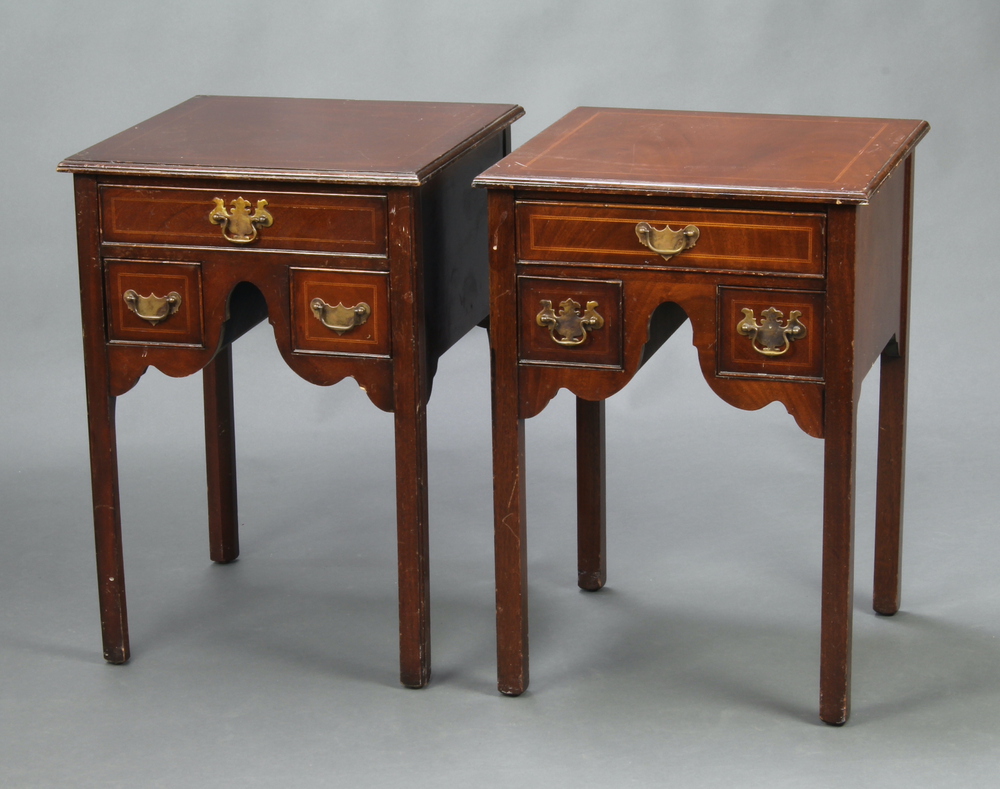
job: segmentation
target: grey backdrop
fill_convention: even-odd
[[[790,2],[514,0],[506,2],[72,2],[0,0],[0,442],[0,784],[7,786],[684,786],[982,786],[994,781],[1000,750],[1000,624],[998,620],[996,264],[1000,5],[991,0]],[[609,405],[609,588],[594,596],[575,589],[572,479],[563,460],[572,449],[572,399],[563,393],[528,426],[533,685],[519,700],[494,692],[488,366],[485,332],[470,333],[441,363],[429,412],[434,676],[428,689],[410,692],[397,685],[391,417],[375,409],[352,383],[312,388],[285,368],[264,327],[235,346],[243,556],[234,566],[213,567],[207,557],[199,376],[174,381],[152,370],[119,404],[120,462],[133,659],[114,668],[101,661],[92,542],[71,177],[54,172],[58,160],[197,93],[522,103],[528,113],[512,130],[516,146],[578,105],[923,118],[933,125],[917,154],[904,598],[899,616],[878,620],[870,611],[876,375],[865,384],[860,421],[854,712],[846,728],[827,728],[817,720],[821,445],[799,431],[780,405],[743,413],[717,400],[704,382],[684,330]],[[781,484],[766,487],[744,469],[747,456],[769,466]],[[347,468],[325,462],[329,446],[364,447]]]

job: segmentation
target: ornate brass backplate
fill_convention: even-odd
[[[215,197],[214,202],[215,206],[209,215],[209,222],[222,226],[222,233],[225,238],[233,243],[244,244],[254,241],[258,234],[258,227],[270,227],[273,223],[273,216],[266,210],[267,200],[261,199],[257,201],[253,216],[249,212],[250,202],[241,197],[231,201],[232,211],[227,211],[223,198]]]
[[[310,302],[310,307],[315,316],[324,326],[341,335],[366,322],[371,313],[371,308],[366,302],[360,302],[351,308],[339,303],[335,306],[331,306],[321,299],[317,297]]]
[[[583,313],[579,312],[580,304],[569,298],[560,303],[560,311],[557,315],[552,308],[551,300],[544,299],[540,301],[542,309],[535,318],[539,326],[548,328],[553,341],[562,346],[577,346],[586,341],[588,332],[604,327],[604,319],[596,310],[598,302],[589,300]]]
[[[179,292],[173,291],[163,298],[154,294],[146,296],[141,296],[134,289],[129,289],[123,294],[123,298],[129,309],[140,318],[155,326],[168,318],[179,310],[182,300]]]
[[[679,230],[674,230],[667,226],[662,229],[655,229],[648,223],[643,221],[638,223],[635,228],[636,235],[644,246],[668,260],[695,246],[700,236],[700,228],[690,224]]]
[[[807,333],[805,325],[799,321],[801,310],[791,310],[787,322],[782,323],[783,313],[772,306],[762,312],[762,322],[758,324],[755,320],[753,309],[742,308],[744,317],[737,325],[737,331],[740,335],[749,337],[754,349],[760,354],[771,357],[786,354],[792,341],[804,338]]]

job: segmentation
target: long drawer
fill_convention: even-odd
[[[101,190],[101,220],[103,241],[120,243],[187,245],[357,254],[385,258],[387,250],[387,217],[386,198],[378,195],[307,193],[280,190],[202,189],[162,187],[104,186]]]
[[[825,271],[824,248],[825,215],[819,213],[734,211],[646,206],[521,201],[517,205],[518,258],[523,262],[559,262],[635,266],[650,266],[707,270],[787,274],[820,277]],[[674,241],[665,230],[682,231],[690,227],[697,229]],[[672,255],[661,255],[643,243],[642,235],[658,250],[672,251],[684,248]]]

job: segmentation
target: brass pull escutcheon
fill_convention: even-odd
[[[161,297],[151,294],[147,296],[140,296],[134,289],[129,289],[123,294],[123,298],[129,309],[140,318],[155,326],[164,321],[179,310],[182,300],[180,294],[175,291],[170,292],[167,296]]]
[[[580,304],[569,298],[560,303],[560,311],[557,315],[552,308],[551,300],[540,300],[542,309],[535,318],[539,326],[548,328],[553,341],[562,346],[578,346],[585,342],[589,331],[602,328],[605,320],[596,310],[598,302],[589,300],[582,315],[579,311]]]
[[[658,231],[648,223],[643,221],[638,223],[635,228],[636,235],[644,246],[668,260],[695,246],[700,236],[699,228],[690,224],[679,230],[672,230],[668,225]]]
[[[232,210],[227,212],[223,198],[214,198],[215,206],[209,215],[209,221],[213,224],[222,225],[222,235],[231,242],[239,244],[248,244],[257,238],[259,227],[270,227],[273,223],[273,216],[266,210],[267,200],[261,199],[257,201],[253,216],[249,212],[250,202],[240,196],[231,202]]]
[[[359,302],[356,306],[346,307],[342,302],[333,307],[317,297],[310,302],[310,307],[315,316],[324,326],[341,335],[366,322],[371,313],[371,308],[366,302]]]
[[[739,335],[750,337],[754,350],[767,357],[781,356],[788,351],[791,341],[803,339],[807,333],[805,325],[799,321],[801,311],[791,310],[787,322],[782,324],[783,313],[772,307],[762,311],[762,323],[758,324],[755,320],[753,309],[742,308],[744,317],[736,327]]]

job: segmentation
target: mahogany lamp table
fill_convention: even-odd
[[[292,370],[314,384],[329,385],[352,376],[378,408],[394,413],[402,683],[422,687],[430,674],[426,406],[437,360],[452,344],[489,314],[485,195],[470,186],[473,176],[509,152],[509,125],[524,112],[516,105],[389,102],[198,96],[63,161],[58,169],[74,173],[99,591],[105,659],[120,664],[129,658],[114,419],[116,397],[132,388],[149,365],[173,377],[204,371],[210,555],[215,562],[231,562],[239,554],[230,343],[266,317],[271,323],[279,351]]]
[[[523,420],[538,414],[561,387],[577,396],[578,585],[594,591],[605,583],[605,399],[625,387],[645,360],[688,318],[702,371],[711,389],[729,404],[748,410],[781,401],[805,433],[825,440],[820,706],[822,720],[840,725],[849,715],[856,422],[860,383],[877,358],[881,360],[874,609],[885,615],[898,610],[903,467],[913,148],[930,127],[923,121],[779,116],[578,108],[476,178],[489,191],[494,422],[494,478],[499,690],[519,695],[529,684]]]

